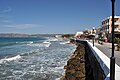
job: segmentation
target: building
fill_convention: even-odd
[[[90,29],[83,31],[84,34],[88,34],[91,35],[96,33],[96,29],[92,30],[94,29]]]
[[[61,38],[63,36],[61,35],[55,35],[56,38]]]
[[[101,27],[97,27],[99,28],[96,28],[96,35],[99,34],[102,28]]]
[[[107,18],[106,18],[103,20],[102,21],[101,31],[99,32],[102,32],[103,34],[103,32],[108,35],[108,34],[111,35],[112,31],[112,16],[111,16]],[[114,28],[115,32],[115,37],[119,37],[120,39],[120,16],[114,16],[114,24],[115,30]]]
[[[84,33],[82,32],[76,32],[75,36],[73,37],[80,38],[80,36]]]

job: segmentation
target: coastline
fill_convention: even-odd
[[[1,43],[5,42],[6,43],[8,42],[9,45],[2,45],[4,46],[0,48],[1,49],[4,51],[1,51],[0,67],[0,71],[4,73],[1,73],[0,76],[0,80],[2,79],[3,80],[10,79],[14,80],[18,79],[22,79],[29,80],[27,79],[38,80],[56,80],[63,75],[65,70],[63,70],[64,66],[69,58],[67,57],[70,57],[70,53],[74,51],[75,50],[75,46],[72,46],[74,45],[68,43],[68,40],[58,39],[57,39],[53,37],[49,37],[44,39],[42,38],[8,38],[10,39],[4,38],[4,40],[1,40]],[[14,43],[16,44],[11,44],[11,42]],[[9,43],[10,41],[10,45]],[[10,76],[12,77],[9,77]]]
[[[64,66],[65,72],[65,74],[59,79],[62,80],[85,80],[85,46],[84,45],[79,43],[75,43],[75,41],[71,41],[69,42],[73,43],[77,45],[76,49],[72,54],[70,57],[71,58],[67,61],[67,65]]]

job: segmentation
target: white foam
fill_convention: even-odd
[[[52,44],[50,43],[46,43],[48,42],[40,44],[39,43],[35,44],[27,44],[28,46],[39,47],[48,47]]]
[[[56,38],[50,38],[46,41],[58,41],[58,39]]]
[[[57,78],[54,80],[60,80],[62,78]]]
[[[42,43],[49,44],[51,43],[49,41],[45,41]]]
[[[28,42],[31,44],[34,42],[32,41]]]
[[[18,43],[20,42],[15,42]]]
[[[19,55],[9,58],[2,59],[1,58],[0,63],[2,63],[6,61],[11,61],[16,60],[21,58],[21,56]]]
[[[44,67],[42,65],[40,71],[41,73],[44,72]]]
[[[59,44],[69,44],[71,42],[67,41],[66,42],[62,42]]]
[[[49,47],[51,45],[50,41],[44,41],[43,44],[44,46]]]
[[[26,41],[28,42],[24,41],[26,42],[15,42],[17,43],[24,44],[25,43],[32,44],[34,42],[32,41]]]
[[[13,71],[13,73],[11,74],[16,75],[22,75],[24,73],[21,71]]]
[[[44,45],[47,47],[48,47],[51,45],[49,44]]]

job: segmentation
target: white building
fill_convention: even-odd
[[[83,33],[84,32],[76,32],[75,37],[79,38]]]

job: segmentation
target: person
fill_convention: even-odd
[[[106,42],[108,42],[108,40],[106,36],[104,38],[105,43]]]
[[[98,39],[98,43],[102,45],[103,45],[103,42],[101,37],[99,38]]]

